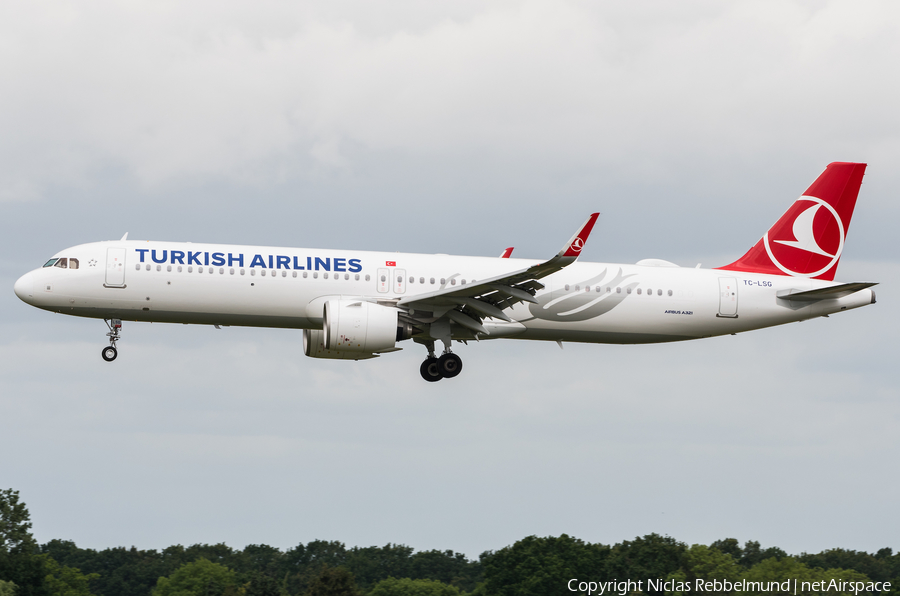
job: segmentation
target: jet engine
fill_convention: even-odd
[[[377,354],[369,353],[352,352],[345,350],[330,350],[326,349],[324,343],[325,331],[316,329],[303,329],[303,340],[304,354],[309,357],[331,359],[361,360],[375,358],[379,356]]]
[[[401,328],[397,309],[360,300],[332,299],[324,303],[323,330],[308,330],[304,332],[304,351],[307,356],[344,359],[359,359],[373,357],[375,353],[396,350],[395,345],[398,339],[404,339],[409,335]]]

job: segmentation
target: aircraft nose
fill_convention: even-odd
[[[14,289],[17,296],[26,303],[30,303],[33,298],[34,276],[33,272],[29,272],[22,276],[15,282]]]

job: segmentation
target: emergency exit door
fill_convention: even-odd
[[[386,268],[377,268],[377,276],[376,285],[378,293],[387,293],[391,285],[390,270]]]
[[[105,282],[105,287],[125,287],[125,283],[124,278],[126,249],[122,248],[108,248],[107,255]]]
[[[406,287],[406,269],[395,269],[393,273],[394,278],[393,289],[395,294],[401,294],[405,293]]]
[[[719,310],[718,317],[737,318],[738,314],[738,299],[737,278],[719,278]]]

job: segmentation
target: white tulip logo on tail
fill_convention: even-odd
[[[571,243],[570,248],[573,252],[579,253],[584,249],[585,241],[580,237],[576,237],[574,241]]]
[[[772,262],[783,272],[788,275],[802,277],[815,277],[824,273],[837,263],[843,250],[845,235],[844,226],[836,210],[830,205],[818,197],[802,196],[795,202],[795,208],[790,210],[786,216],[794,215],[792,223],[788,218],[781,226],[777,225],[764,236],[765,249]],[[822,243],[833,249],[832,253],[822,247]]]

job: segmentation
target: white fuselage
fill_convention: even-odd
[[[120,241],[85,244],[59,252],[56,257],[78,260],[78,269],[49,266],[29,272],[16,283],[16,292],[24,301],[42,309],[77,316],[135,321],[315,329],[323,327],[322,302],[335,297],[362,299],[388,305],[408,297],[513,272],[535,264],[538,260],[163,242]],[[514,323],[487,318],[483,324],[492,337],[606,343],[648,343],[683,340],[736,333],[839,312],[872,303],[875,295],[869,288],[842,298],[803,303],[784,300],[779,295],[831,286],[835,283],[795,277],[676,267],[657,261],[650,265],[577,262],[541,281],[545,287],[534,295],[540,304],[519,303],[505,312]]]

